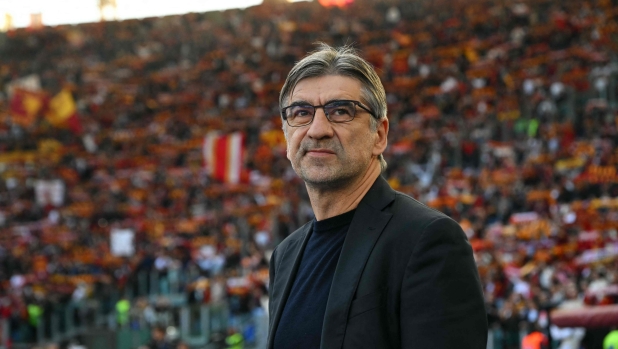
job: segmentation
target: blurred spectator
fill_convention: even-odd
[[[174,349],[175,347],[171,342],[166,339],[166,331],[164,327],[160,326],[155,326],[151,332],[151,338],[150,342],[145,346],[149,349]]]
[[[37,303],[47,321],[54,306],[99,299],[107,312],[113,311],[120,296],[138,285],[138,275],[147,274],[148,289],[154,276],[165,294],[182,289],[193,303],[229,301],[235,315],[249,316],[267,286],[267,261],[274,246],[312,216],[305,189],[287,162],[277,100],[284,73],[320,39],[336,46],[353,42],[378,70],[388,93],[389,121],[393,125],[385,157],[389,165],[383,176],[397,189],[449,214],[462,225],[473,247],[483,284],[490,323],[505,348],[519,348],[521,326],[547,324],[547,306],[556,303],[610,304],[615,300],[599,291],[618,282],[618,157],[615,151],[618,139],[616,44],[616,1],[560,2],[556,0],[510,3],[491,0],[375,1],[359,0],[343,8],[323,8],[318,2],[266,3],[249,9],[77,25],[11,30],[0,42],[0,284],[0,316],[9,320],[12,341],[33,341],[28,306]],[[245,163],[240,184],[231,185],[209,177],[203,167],[203,139],[210,130],[225,134],[240,130],[245,136]],[[133,233],[131,253],[119,254],[110,247],[113,231]],[[48,106],[50,99],[66,101],[75,113],[65,115]],[[161,304],[143,310],[152,320]]]

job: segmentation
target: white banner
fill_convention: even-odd
[[[18,88],[32,92],[36,92],[41,90],[41,84],[39,76],[36,74],[32,74],[27,76],[13,80],[8,84],[6,86],[6,91],[9,97],[9,98],[13,95],[13,91]]]
[[[135,251],[135,241],[134,243],[135,234],[132,229],[112,229],[110,233],[110,237],[111,251],[112,255],[117,256],[125,256],[129,257],[134,255]]]
[[[37,204],[41,206],[45,206],[51,204],[57,207],[62,206],[64,200],[65,190],[65,186],[62,180],[56,179],[58,180],[37,180],[34,185],[35,189],[35,195]]]

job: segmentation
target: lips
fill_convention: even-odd
[[[334,155],[335,153],[334,151],[327,149],[320,148],[318,149],[308,149],[305,151],[305,155],[319,156],[323,156]]]
[[[310,149],[306,151],[306,153],[319,154],[334,154],[336,153],[332,151],[327,149]]]

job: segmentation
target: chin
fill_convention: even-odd
[[[350,180],[350,176],[340,172],[338,173],[334,173],[330,171],[332,173],[323,173],[324,171],[320,171],[321,173],[316,173],[313,171],[300,171],[298,174],[305,183],[309,186],[316,188],[321,188],[325,189],[342,187]]]

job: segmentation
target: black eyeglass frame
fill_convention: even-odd
[[[294,103],[288,106],[281,109],[281,116],[284,121],[291,127],[300,127],[310,125],[313,121],[315,117],[315,114],[318,108],[322,108],[329,122],[334,123],[346,123],[352,121],[356,116],[356,111],[350,120],[342,121],[333,121],[330,117],[324,108],[326,106],[332,103],[345,102],[349,102],[359,107],[367,112],[372,116],[377,119],[378,118],[373,111],[362,105],[360,101],[352,100],[332,100],[322,105],[313,105],[306,103]],[[297,106],[311,106],[313,109],[313,114],[310,121],[307,123],[299,125],[290,125],[286,112],[289,108]]]

